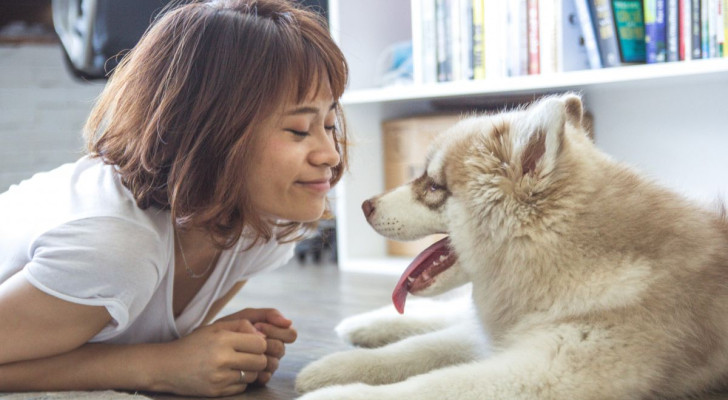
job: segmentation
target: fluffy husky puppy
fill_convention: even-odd
[[[438,137],[429,152],[426,172],[411,183],[366,201],[362,207],[372,228],[388,238],[407,240],[438,232],[450,235],[415,258],[393,293],[395,305],[401,312],[407,294],[438,294],[471,281],[474,318],[444,324],[421,322],[408,332],[404,322],[384,342],[397,341],[375,349],[358,349],[331,355],[309,365],[300,374],[296,385],[305,400],[400,399],[436,400],[531,399],[660,399],[697,394],[724,387],[728,381],[728,224],[722,212],[706,210],[644,178],[600,152],[589,139],[582,125],[583,109],[580,97],[570,94],[541,100],[522,110],[466,119]],[[391,318],[365,318],[384,322],[372,328],[350,323],[348,330],[360,332],[359,343],[376,342],[377,332],[387,332]]]

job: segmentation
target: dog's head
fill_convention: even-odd
[[[489,258],[496,257],[503,248],[538,230],[548,230],[552,220],[558,219],[559,195],[555,193],[573,161],[564,155],[567,148],[591,146],[582,122],[583,110],[581,98],[572,93],[561,96],[544,98],[526,108],[498,114],[467,118],[440,135],[430,147],[425,173],[410,183],[365,201],[362,207],[368,222],[379,233],[394,240],[413,240],[433,233],[444,233],[450,235],[419,254],[403,275],[393,295],[395,305],[401,313],[407,293],[422,295],[438,294],[471,281],[477,265],[489,262]]]

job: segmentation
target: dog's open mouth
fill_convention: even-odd
[[[395,307],[401,315],[404,311],[404,306],[408,293],[416,293],[428,287],[434,283],[436,276],[446,270],[454,264],[457,259],[456,253],[451,252],[449,238],[447,237],[438,241],[427,248],[417,256],[407,268],[396,285],[392,295],[392,299]]]

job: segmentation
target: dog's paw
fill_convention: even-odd
[[[340,353],[336,353],[313,362],[302,369],[296,378],[295,388],[298,393],[307,393],[325,387],[334,385],[350,383],[348,377],[349,374],[341,368],[341,366],[336,365],[335,360],[340,357]]]
[[[335,353],[322,358],[306,366],[298,375],[296,381],[296,390],[301,394],[329,386],[362,383],[376,385],[395,382],[402,379],[396,368],[384,358],[377,354],[377,350],[365,349],[357,349]]]
[[[297,400],[363,400],[380,399],[383,397],[370,393],[372,387],[364,384],[350,384],[352,385],[334,386],[325,388],[308,393],[303,396],[298,398]]]
[[[403,317],[392,313],[383,312],[377,310],[372,312],[358,315],[344,319],[336,326],[335,330],[338,336],[344,341],[355,346],[366,348],[375,348],[399,341],[409,335],[410,330],[403,326]]]
[[[376,348],[397,342],[408,337],[442,329],[454,323],[446,311],[450,311],[451,315],[453,310],[442,310],[445,303],[419,299],[412,302],[410,309],[406,315],[399,315],[391,305],[347,318],[341,321],[335,329],[338,336],[343,340],[355,346],[366,348]]]

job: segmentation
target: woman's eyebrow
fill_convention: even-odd
[[[284,114],[287,115],[296,115],[312,113],[313,114],[319,114],[319,108],[310,106],[302,106],[289,111]],[[339,102],[334,101],[330,106],[327,111],[330,111],[336,108]]]

